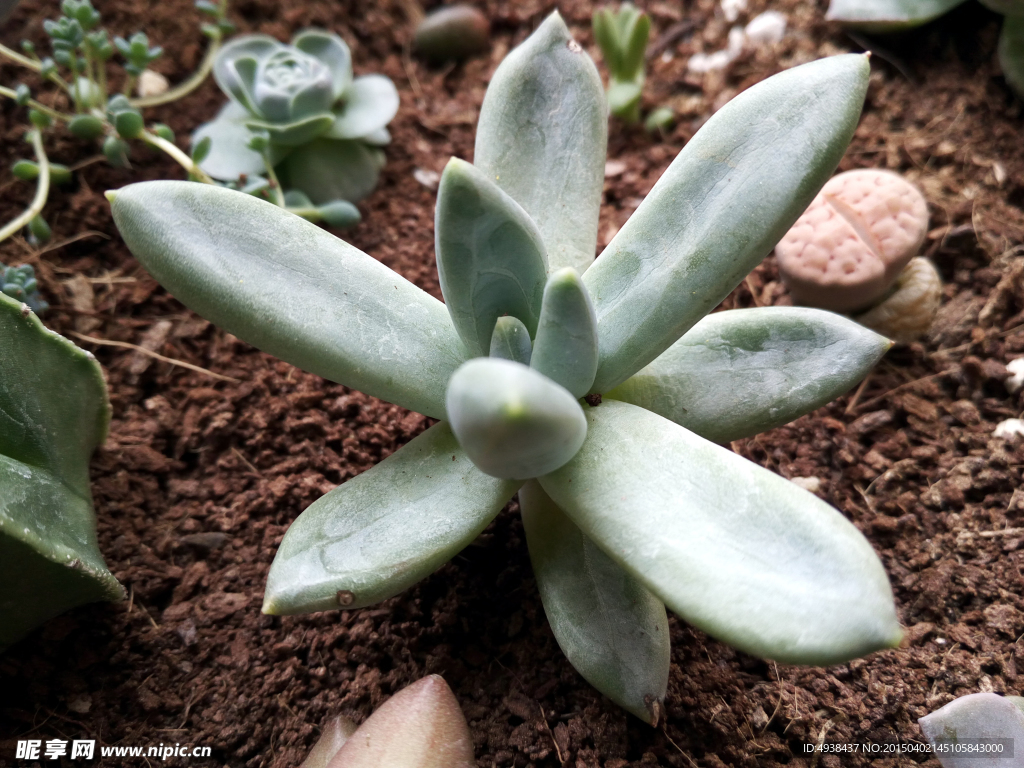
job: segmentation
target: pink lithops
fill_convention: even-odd
[[[863,310],[884,296],[907,264],[918,253],[927,232],[928,214],[925,199],[917,188],[895,173],[874,169],[844,172],[829,180],[811,204],[775,248],[780,272],[796,303],[841,312]]]

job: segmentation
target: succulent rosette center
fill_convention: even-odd
[[[294,49],[289,48],[280,50],[261,62],[257,73],[254,91],[256,106],[268,120],[285,121],[329,110],[334,99],[332,81],[330,69],[323,63],[311,56]]]

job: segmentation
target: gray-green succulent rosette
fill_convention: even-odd
[[[334,33],[312,29],[299,32],[288,46],[267,35],[251,35],[237,38],[220,49],[213,71],[219,87],[231,98],[214,120],[199,127],[193,135],[194,147],[208,137],[211,143],[200,167],[214,178],[230,181],[267,174],[269,160],[284,189],[300,192],[318,206],[336,200],[359,201],[375,189],[385,157],[380,148],[391,141],[386,127],[398,110],[399,98],[395,86],[388,77],[376,73],[353,78],[351,55],[347,44]],[[266,152],[258,152],[249,146],[254,134],[268,137]]]

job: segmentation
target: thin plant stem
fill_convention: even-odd
[[[0,44],[0,55],[9,59],[33,71],[40,72],[42,68],[41,62],[25,56],[4,45]],[[47,78],[60,87],[66,92],[70,93],[70,86],[58,75],[54,73]]]
[[[166,153],[187,171],[203,183],[214,184],[213,180],[185,153],[174,144],[147,131],[143,131],[139,136],[140,139]]]
[[[174,87],[161,94],[131,99],[132,106],[142,108],[156,106],[175,101],[187,95],[198,88],[205,80],[212,70],[217,53],[221,45],[221,38],[211,39],[203,60],[197,70],[186,80]]]
[[[289,207],[285,206],[285,210],[301,217],[311,222],[316,223],[322,220],[322,215],[316,208],[298,207]]]
[[[39,170],[36,193],[30,206],[19,216],[0,229],[0,241],[7,239],[41,213],[47,201],[50,184],[50,165],[42,141],[42,132],[38,129],[33,129],[29,131]]]
[[[35,109],[44,113],[56,119],[64,121],[69,121],[74,118],[74,115],[58,111],[47,106],[35,100],[30,99],[27,104]],[[6,87],[0,86],[0,95],[13,99],[17,99],[17,92]]]
[[[269,150],[262,153],[267,172],[267,177],[274,192],[275,204],[283,208],[287,207],[284,198],[284,194],[281,185],[272,165]]]
[[[107,85],[107,62],[101,58],[97,62],[97,79],[101,93],[102,93],[105,99],[108,94]]]
[[[123,91],[124,96],[128,97],[134,88],[137,78],[133,75],[128,75]]]

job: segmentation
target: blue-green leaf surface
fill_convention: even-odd
[[[267,35],[256,34],[237,37],[223,45],[218,52],[214,62],[213,73],[215,81],[222,91],[256,116],[260,116],[252,96],[258,60],[283,47],[282,43]]]
[[[158,181],[129,185],[114,193],[112,207],[115,222],[129,248],[158,281],[190,308],[236,336],[303,369],[430,416],[443,417],[445,388],[452,372],[465,360],[465,353],[443,304],[361,251],[308,222],[272,204],[238,192],[190,182]]]
[[[606,392],[652,361],[713,308],[762,260],[800,215],[832,173],[853,135],[867,88],[869,69],[867,56],[850,54],[824,59],[790,69],[746,90],[718,111],[689,142],[583,278],[593,300],[599,324],[600,365],[592,391]]]
[[[270,137],[271,143],[290,148],[305,145],[327,132],[332,127],[335,118],[332,112],[325,112],[296,120],[292,122],[276,122],[252,119],[248,120],[245,124],[250,130],[266,132]]]
[[[486,476],[472,464],[445,423],[436,424],[379,464],[328,493],[305,510],[290,527],[279,548],[268,577],[263,613],[290,614],[367,606],[393,596],[432,573],[471,542],[497,514],[516,491],[517,483]]]
[[[265,163],[261,154],[252,150],[247,146],[252,134],[246,123],[251,120],[250,112],[234,101],[228,101],[222,108],[215,119],[198,127],[192,135],[192,145],[195,146],[208,137],[211,141],[208,153],[199,164],[202,169],[215,179],[226,180],[235,180],[240,176],[260,175],[266,173]]]
[[[319,138],[292,151],[278,167],[281,183],[288,187],[301,190],[319,205],[338,199],[357,202],[371,193],[377,185],[382,164],[375,154],[377,150],[358,140],[339,140]]]
[[[887,575],[870,545],[849,521],[811,493],[653,413],[626,403],[609,400],[586,411],[589,428],[587,442],[568,464],[539,480],[545,491],[591,539],[685,620],[742,651],[787,663],[831,665],[900,643],[901,632]]]
[[[326,135],[330,138],[347,139],[359,138],[371,135],[383,128],[393,119],[399,108],[399,95],[392,81],[384,75],[373,74],[356,78],[343,95],[343,104],[331,128]]]
[[[544,290],[547,269],[543,242],[535,224],[520,206],[476,168],[453,157],[446,166],[439,185],[435,217],[435,247],[441,290],[455,326],[469,350],[476,355],[487,355],[496,319],[503,315],[510,315],[522,321],[532,336],[536,331]]]
[[[523,323],[513,316],[498,317],[492,336],[489,352],[490,357],[503,359],[529,365],[532,354],[532,343],[528,331]]]
[[[474,164],[517,201],[536,222],[544,239],[550,270],[571,266],[581,273],[593,262],[596,246],[598,216],[603,187],[607,137],[607,118],[602,82],[593,61],[571,37],[561,17],[555,12],[521,45],[508,55],[496,70],[484,98],[476,136]]]
[[[496,358],[477,358],[464,364],[452,375],[446,398],[447,413],[453,431],[471,459],[481,470],[494,477],[527,479],[544,474],[564,464],[576,453],[586,436],[586,420],[576,399],[564,388],[523,364]]]
[[[532,565],[548,620],[558,644],[574,668],[593,686],[629,712],[654,726],[658,723],[667,686],[670,661],[670,641],[667,617],[664,605],[585,536],[534,481],[527,482],[518,493]]]
[[[638,405],[659,414],[712,441],[722,444],[780,426],[816,409],[852,389],[891,347],[889,340],[840,315],[809,308],[770,307],[716,312],[704,318],[652,363],[604,396]]]
[[[893,32],[921,25],[941,16],[964,2],[964,0],[831,0],[825,19],[838,22],[843,25],[871,32]]]
[[[530,366],[565,387],[576,397],[585,396],[593,382],[598,362],[598,343],[596,317],[585,287],[575,270],[567,267],[552,274],[545,287],[541,312]]]
[[[937,710],[919,719],[921,730],[935,749],[935,753],[942,768],[1017,768],[1021,763],[1020,750],[1024,740],[1024,698],[1016,696],[1003,696],[990,692],[963,695]],[[1001,745],[1005,751],[1001,753],[990,751],[997,746],[996,739],[1011,740],[1014,751],[1013,757],[1008,755],[1010,745],[1005,742]]]
[[[327,64],[331,72],[332,86],[335,99],[341,96],[353,81],[351,54],[346,43],[336,34],[320,29],[306,29],[294,36],[291,42],[293,46]]]

